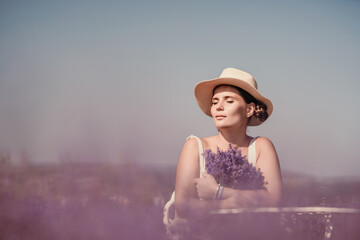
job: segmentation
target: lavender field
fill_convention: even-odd
[[[66,163],[55,165],[45,165],[23,164],[15,166],[2,160],[0,170],[0,239],[12,240],[35,239],[51,239],[55,240],[66,239],[167,239],[162,221],[163,206],[169,198],[174,187],[175,167],[168,168],[152,167],[130,163],[114,164],[84,163]],[[212,215],[205,221],[194,221],[191,229],[206,239],[216,239],[226,237],[232,239],[261,239],[324,239],[326,220],[323,215],[271,214],[257,214],[223,215]],[[319,179],[308,176],[284,172],[284,206],[324,206],[360,208],[360,180],[355,178],[337,178]],[[360,219],[359,214],[333,214],[331,239],[360,239]],[[187,239],[196,239],[192,234]]]

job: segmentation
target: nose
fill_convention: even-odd
[[[223,103],[222,102],[218,102],[217,107],[216,105],[216,110],[219,111],[220,111],[224,110],[223,105]]]

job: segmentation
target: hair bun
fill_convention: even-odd
[[[266,105],[263,104],[259,102],[257,103],[256,104],[253,116],[254,117],[258,118],[261,122],[264,122],[268,117],[267,109]]]

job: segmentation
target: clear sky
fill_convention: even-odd
[[[24,150],[33,162],[55,162],[65,158],[98,161],[134,161],[165,165],[175,165],[186,137],[192,134],[202,137],[217,134],[211,119],[203,114],[196,104],[193,94],[193,87],[197,82],[218,77],[225,67],[235,67],[251,73],[257,80],[260,92],[273,101],[274,113],[262,126],[248,129],[249,135],[269,137],[276,146],[283,169],[322,176],[360,176],[360,153],[358,149],[360,141],[359,75],[360,51],[360,1],[354,1],[155,1],[0,1],[0,150],[11,154],[15,162]]]

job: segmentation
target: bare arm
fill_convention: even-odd
[[[185,217],[187,215],[188,207],[189,200],[197,198],[197,193],[193,183],[192,184],[193,179],[199,177],[199,164],[197,163],[198,159],[198,152],[196,139],[188,139],[185,143],[181,152],[178,162],[176,174],[175,191],[175,206],[177,214],[181,217]]]
[[[222,208],[222,206],[230,200],[212,201],[208,201],[200,200],[194,183],[194,179],[199,177],[200,168],[199,163],[199,158],[198,145],[196,139],[190,139],[185,142],[184,146],[180,155],[177,167],[175,189],[175,206],[178,216],[183,217],[187,217],[190,215],[201,215],[206,213],[211,210],[216,209]]]

